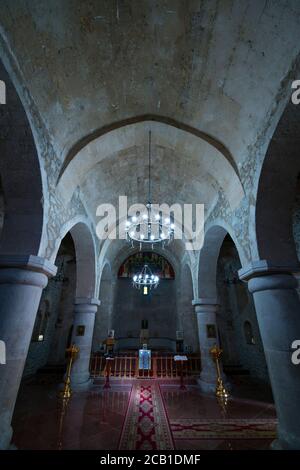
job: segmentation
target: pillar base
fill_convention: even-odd
[[[9,424],[5,425],[3,422],[3,426],[0,427],[0,450],[9,450],[13,432],[12,426]]]
[[[203,393],[210,394],[214,394],[216,389],[216,381],[210,382],[208,382],[200,378],[198,378],[197,381],[197,383],[200,389]]]
[[[273,450],[300,450],[300,442],[298,438],[293,436],[287,436],[287,440],[280,437],[276,439],[271,443],[270,448]]]
[[[89,374],[75,374],[72,376],[71,374],[71,390],[77,391],[89,389],[93,382]]]
[[[216,377],[214,377],[210,379],[209,377],[206,379],[200,375],[201,376],[197,379],[197,383],[199,387],[204,393],[215,394],[216,388]],[[229,393],[232,389],[232,385],[228,380],[227,376],[223,372],[221,376],[222,378],[223,384],[225,388]]]

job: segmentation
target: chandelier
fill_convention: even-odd
[[[133,276],[133,286],[140,290],[141,288],[143,291],[143,295],[147,295],[152,288],[156,288],[158,286],[159,282],[159,277],[156,275],[154,275],[148,265],[145,264],[141,271]]]
[[[151,245],[152,250],[154,246],[159,244],[163,247],[168,244],[174,237],[174,232],[175,226],[169,217],[164,217],[163,213],[159,213],[153,206],[151,200],[151,131],[149,131],[149,150],[148,154],[149,158],[148,163],[148,202],[146,205],[146,211],[138,215],[134,215],[131,219],[126,221],[126,226],[125,228],[128,242],[130,242],[133,248],[137,244],[139,244],[141,250],[143,244]]]

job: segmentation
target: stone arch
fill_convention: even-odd
[[[241,263],[243,264],[245,258],[242,250],[239,245],[237,240],[230,228],[224,224],[214,225],[207,228],[205,232],[203,246],[200,252],[199,256],[198,279],[198,289],[199,298],[204,298],[217,299],[217,293],[216,280],[218,256],[223,242],[227,234],[229,234],[233,241],[237,249]]]
[[[74,301],[76,285],[76,273],[75,250],[74,241],[69,231],[61,241],[55,262],[57,269],[56,275],[50,278],[48,283],[42,293],[40,302],[34,325],[33,332],[28,352],[24,370],[24,377],[35,374],[40,369],[50,366],[62,371],[65,365],[66,360],[65,351],[68,345],[68,334],[73,324],[74,308]],[[39,340],[39,335],[43,336]]]
[[[87,221],[79,218],[75,218],[64,225],[61,231],[60,237],[56,241],[55,248],[50,259],[54,261],[62,240],[68,232],[70,232],[75,246],[76,263],[76,298],[94,298],[95,296],[97,271],[96,254],[96,245],[93,233]]]
[[[5,215],[0,244],[0,254],[29,254],[38,255],[43,231],[43,219],[44,215],[43,204],[43,192],[41,171],[38,154],[31,127],[22,103],[8,73],[1,61],[0,66],[1,76],[4,80],[6,85],[7,103],[0,108],[1,117],[0,162],[0,170],[3,198],[5,202]]]
[[[118,270],[121,265],[125,262],[127,258],[139,252],[148,252],[152,251],[166,259],[173,269],[175,274],[175,279],[178,274],[179,265],[174,255],[165,249],[160,248],[156,247],[154,250],[143,248],[140,251],[137,247],[128,251],[128,247],[124,247],[124,250],[121,250],[115,260],[112,266],[112,271],[113,275],[117,275]]]
[[[244,196],[244,190],[237,171],[232,161],[222,146],[215,144],[213,139],[207,139],[201,134],[191,133],[188,129],[176,126],[171,123],[157,120],[143,120],[135,122],[126,122],[116,128],[112,128],[88,141],[83,146],[78,147],[77,151],[63,168],[57,183],[58,192],[65,201],[70,200],[76,188],[93,168],[97,164],[109,156],[115,155],[127,148],[140,147],[144,145],[147,140],[149,125],[155,136],[156,144],[175,151],[180,155],[184,154],[187,160],[197,156],[198,163],[210,180],[215,182],[215,186],[221,187],[225,194],[232,209],[238,206]]]
[[[90,374],[89,369],[90,358],[95,318],[98,306],[100,302],[95,297],[97,272],[96,255],[96,246],[92,231],[87,221],[76,218],[67,222],[62,229],[60,238],[55,244],[56,250],[66,233],[70,233],[72,239],[74,244],[76,263],[76,284],[74,304],[73,325],[69,335],[72,343],[76,345],[79,349],[77,360],[72,369],[72,379],[74,384],[79,384],[88,382]],[[51,256],[56,256],[54,251]]]
[[[257,380],[266,387],[269,388],[269,377],[261,339],[259,329],[255,307],[252,295],[248,290],[244,282],[239,279],[239,271],[241,268],[241,259],[236,245],[229,234],[227,234],[221,246],[218,258],[217,269],[217,278],[218,308],[217,312],[219,336],[223,352],[223,364],[229,375],[234,371],[242,368],[248,372],[250,380]],[[252,335],[254,343],[245,342],[245,332],[244,327],[245,321],[250,322],[252,329]]]
[[[259,259],[266,260],[272,264],[281,266],[288,265],[296,267],[298,263],[292,224],[293,206],[296,197],[297,179],[300,172],[299,133],[300,107],[289,102],[274,133],[265,156],[259,179],[255,212],[255,227],[258,255]]]
[[[235,161],[229,150],[225,147],[223,143],[210,135],[198,129],[166,116],[151,114],[146,114],[137,116],[113,123],[107,126],[97,129],[88,135],[85,136],[72,147],[67,154],[63,165],[60,172],[58,180],[59,180],[67,167],[76,155],[86,146],[91,142],[108,133],[117,129],[128,126],[147,121],[161,123],[181,130],[197,137],[205,141],[220,151],[236,171],[238,171]]]

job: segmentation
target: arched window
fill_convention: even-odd
[[[38,311],[33,332],[32,339],[33,342],[39,342],[44,341],[49,317],[50,314],[49,309],[49,301],[47,300],[42,300]]]
[[[162,256],[154,252],[139,252],[132,255],[127,258],[120,267],[118,271],[118,278],[132,278],[134,274],[138,271],[142,269],[145,264],[149,266],[153,274],[158,275],[160,279],[168,280],[169,279],[174,280],[175,276],[174,270],[170,263]]]
[[[255,344],[255,340],[254,337],[251,323],[248,320],[244,322],[244,332],[246,343],[250,345],[254,345]]]

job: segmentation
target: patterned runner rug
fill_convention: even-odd
[[[203,419],[199,420],[191,419],[173,419],[170,424],[174,439],[270,439],[276,438],[276,433],[277,419],[225,419],[221,420],[215,419]]]
[[[173,450],[174,446],[164,405],[158,384],[153,381],[148,381],[142,380],[137,382],[133,385],[126,414],[120,439],[119,446],[119,450]]]

